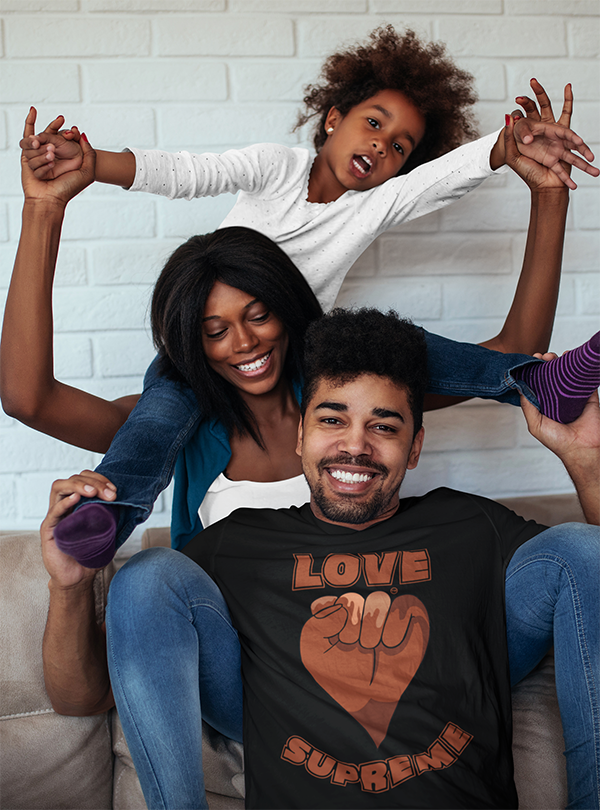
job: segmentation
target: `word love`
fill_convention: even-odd
[[[316,570],[314,558],[311,554],[294,554],[295,561],[292,586],[294,590],[318,589],[327,586],[339,588],[346,588],[353,585],[362,577],[366,585],[370,587],[390,586],[395,582],[402,584],[431,580],[430,558],[426,549],[408,551],[394,551],[359,554],[347,553],[339,553],[328,555],[323,561],[320,570]]]
[[[361,764],[354,764],[340,761],[315,748],[303,738],[295,736],[289,738],[281,754],[282,759],[294,765],[304,765],[308,773],[319,779],[328,778],[333,785],[345,787],[349,784],[359,784],[363,792],[381,793],[392,789],[405,782],[426,772],[448,768],[457,760],[472,739],[472,736],[453,723],[448,723],[443,731],[427,750],[419,754],[395,756],[385,760],[372,761]]]

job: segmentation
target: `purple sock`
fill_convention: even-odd
[[[114,557],[116,550],[116,535],[117,519],[114,507],[99,503],[90,503],[83,506],[60,521],[54,530],[54,536],[58,549],[71,556],[81,565],[88,568],[101,568],[107,565]]]
[[[547,362],[531,364],[521,369],[517,376],[529,385],[538,397],[541,412],[556,421],[566,424],[572,422],[580,416],[589,397],[600,385],[600,332],[598,332],[588,342],[556,359]]]

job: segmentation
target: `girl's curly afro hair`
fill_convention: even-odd
[[[365,44],[359,44],[328,57],[321,71],[321,82],[305,88],[305,111],[299,114],[295,130],[316,118],[313,144],[318,152],[326,140],[324,122],[331,107],[336,107],[344,116],[352,108],[382,90],[393,89],[401,92],[425,115],[426,129],[423,139],[403,167],[402,174],[455,148],[465,142],[477,138],[477,131],[471,107],[478,100],[473,86],[474,76],[458,68],[447,54],[444,43],[422,42],[412,30],[406,30],[401,36],[389,25],[373,30]]]

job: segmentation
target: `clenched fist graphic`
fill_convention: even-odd
[[[366,598],[354,593],[346,593],[339,597],[329,596],[318,599],[311,605],[312,616],[305,624],[301,634],[300,648],[303,664],[320,686],[367,730],[377,746],[383,741],[397,704],[419,667],[426,651],[429,637],[429,617],[423,603],[412,595],[397,596],[392,602],[387,592],[375,591]]]

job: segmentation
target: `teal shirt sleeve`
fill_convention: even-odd
[[[171,544],[173,548],[180,550],[194,537],[203,530],[198,511],[207,491],[213,482],[226,468],[231,457],[231,450],[226,430],[218,420],[206,420],[201,422],[193,436],[180,453],[176,462],[171,525]],[[302,381],[298,379],[292,383],[296,399],[300,403],[301,399]]]
[[[173,548],[180,550],[204,528],[197,512],[211,484],[226,468],[232,454],[225,429],[217,420],[202,422],[188,443],[179,454],[175,468],[175,481],[173,498],[171,528],[171,544]]]

